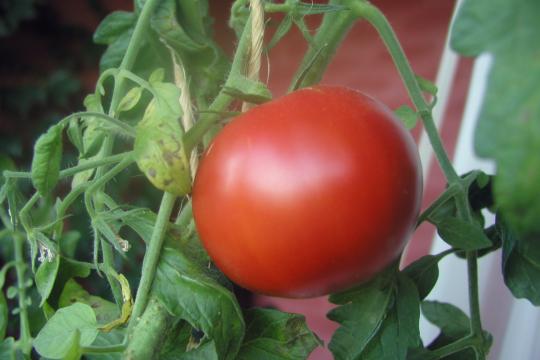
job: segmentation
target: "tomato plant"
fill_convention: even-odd
[[[421,172],[416,147],[410,135],[390,110],[380,103],[358,92],[341,87],[318,86],[299,90],[255,108],[232,120],[211,143],[197,173],[193,195],[194,218],[203,243],[218,267],[235,282],[254,291],[271,295],[295,297],[317,296],[340,290],[369,279],[398,257],[415,224],[421,197]]]
[[[209,7],[224,2],[164,0],[133,0],[133,11],[116,11],[105,17],[94,33],[93,41],[105,46],[94,91],[85,97],[82,110],[59,119],[35,141],[32,163],[16,167],[12,159],[0,154],[0,258],[0,358],[96,359],[306,359],[316,346],[326,346],[308,327],[304,316],[271,309],[242,307],[233,282],[265,294],[298,298],[326,294],[335,306],[326,316],[339,325],[327,346],[336,359],[486,359],[493,339],[483,326],[480,309],[478,259],[487,254],[501,256],[504,282],[515,297],[540,305],[539,203],[538,198],[540,129],[538,99],[538,3],[532,0],[516,3],[485,0],[463,0],[450,35],[453,48],[472,57],[487,51],[494,57],[475,142],[478,154],[496,160],[498,170],[491,176],[475,169],[460,175],[449,159],[434,122],[433,110],[437,103],[437,87],[414,72],[387,18],[376,6],[365,0],[300,1],[236,0],[231,5],[229,24],[237,39],[230,57],[214,35]],[[349,88],[317,85],[348,31],[361,19],[373,26],[386,46],[410,98],[411,107],[403,105],[394,112],[369,97]],[[307,49],[290,82],[288,94],[276,99],[260,77],[261,60],[295,27],[306,41]],[[413,127],[419,119],[448,185],[435,201],[419,214],[421,183],[416,147],[400,121]],[[469,314],[451,304],[427,299],[439,279],[439,262],[450,255],[465,260],[468,279],[460,290],[468,294]],[[430,222],[449,248],[439,253],[427,255],[401,269],[396,265],[405,242],[418,224]],[[440,329],[440,335],[430,343],[420,337],[420,314]],[[11,32],[34,6],[9,6]],[[62,89],[55,79],[30,97],[40,103]],[[269,17],[277,25],[269,38],[264,36]],[[314,15],[321,20],[314,31],[305,18]],[[488,212],[496,214],[494,223],[485,219]],[[517,31],[513,19],[521,19]]]

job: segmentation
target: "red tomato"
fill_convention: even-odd
[[[195,179],[193,194],[194,217],[202,242],[216,265],[234,282],[257,293],[285,297],[312,297],[342,290],[369,279],[399,256],[413,228],[419,209],[422,187],[420,166],[416,147],[411,136],[388,108],[373,99],[353,90],[340,87],[318,86],[300,90],[252,109],[236,118],[221,131],[208,148]]]

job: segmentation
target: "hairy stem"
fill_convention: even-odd
[[[217,96],[209,107],[208,112],[202,113],[200,118],[188,132],[183,136],[184,151],[188,155],[202,140],[204,136],[221,118],[220,113],[228,107],[233,102],[234,98],[226,93],[225,89],[229,86],[233,77],[243,73],[249,53],[251,37],[251,16],[245,26],[239,41],[233,60],[230,72],[228,77]]]
[[[105,114],[98,112],[88,112],[84,111],[82,112],[78,112],[71,114],[60,121],[65,124],[74,119],[81,118],[89,117],[93,117],[101,119],[113,125],[125,135],[131,137],[135,137],[135,130],[129,125],[117,119]]]
[[[128,346],[122,357],[127,360],[145,360],[158,359],[163,341],[167,338],[163,335],[168,332],[173,323],[173,319],[165,308],[157,298],[153,297],[148,301],[148,305],[142,316],[137,318],[130,322],[134,330],[130,333]]]
[[[87,211],[90,216],[93,220],[103,207],[101,200],[94,195],[109,181],[122,171],[134,161],[132,156],[125,156],[122,160],[110,170],[96,179],[92,185],[91,184],[85,193],[84,200]],[[97,263],[99,246],[101,244],[104,265],[114,269],[114,259],[111,245],[102,237],[100,242],[97,242],[100,240],[96,229],[94,229],[94,261],[96,261]],[[116,280],[108,274],[105,275],[110,286],[116,303],[119,307],[123,304],[121,290]]]
[[[119,69],[130,70],[136,61],[137,55],[143,42],[143,38],[149,26],[151,16],[160,0],[147,0],[141,12],[125,54],[120,65]],[[124,92],[125,76],[115,75],[114,87],[108,115],[114,118],[115,112],[121,98]],[[101,245],[104,264],[114,269],[114,254],[111,246],[105,239],[101,239]],[[114,134],[108,134],[104,140],[100,154],[100,157],[106,157],[110,155],[112,151],[114,143]],[[107,278],[118,306],[122,303],[117,301],[121,298],[121,291],[117,282],[108,275]],[[100,178],[107,169],[103,166],[97,169],[95,178]],[[99,211],[104,205],[96,198],[96,209]]]
[[[104,185],[129,166],[135,159],[131,156],[125,156],[122,160],[106,173],[101,176],[95,180],[88,188],[85,194],[85,203],[87,211],[91,218],[95,218],[98,212],[95,210],[91,200],[98,200],[95,196],[96,194]]]
[[[176,196],[166,192],[163,196],[151,238],[148,244],[143,261],[141,273],[141,279],[138,287],[130,322],[128,328],[128,333],[133,327],[138,318],[143,312],[146,306],[160,256],[165,234],[168,227],[169,220],[176,200]]]
[[[325,13],[322,23],[312,41],[299,67],[294,76],[290,86],[289,91],[319,83],[326,69],[342,41],[345,36],[351,28],[357,18],[355,14],[347,10]],[[329,4],[343,5],[347,4],[347,1],[341,0],[331,0]]]
[[[20,234],[16,232],[13,233],[14,248],[15,262],[17,282],[18,292],[19,320],[20,318],[20,335],[19,339],[21,343],[21,348],[24,354],[29,356],[32,347],[31,342],[32,340],[30,332],[30,327],[27,308],[26,288],[25,281],[25,274],[27,266],[24,260],[24,240]]]
[[[65,169],[59,172],[59,179],[63,179],[74,175],[80,172],[91,169],[120,162],[123,159],[132,155],[131,151],[91,160],[79,164],[70,168]],[[5,178],[12,178],[31,179],[32,176],[30,172],[23,172],[9,171],[5,170],[3,174]]]

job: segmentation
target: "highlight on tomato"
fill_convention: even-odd
[[[401,123],[385,105],[357,91],[343,87],[316,86],[299,90],[254,108],[232,120],[216,137],[206,151],[195,179],[193,193],[194,218],[204,246],[215,263],[231,280],[253,292],[282,297],[314,297],[346,289],[371,278],[399,257],[414,228],[420,205],[422,186],[420,163],[416,146],[411,136]]]

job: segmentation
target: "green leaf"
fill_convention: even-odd
[[[100,332],[92,344],[92,346],[102,346],[100,347],[111,346],[120,344],[124,341],[125,333],[125,329],[117,329],[107,333]],[[118,352],[109,352],[111,353],[97,354],[84,354],[85,358],[91,360],[122,360],[122,353]]]
[[[470,319],[462,310],[451,304],[434,301],[424,301],[421,305],[422,312],[428,321],[440,328],[441,331],[438,337],[429,345],[429,349],[434,350],[447,345],[466,336],[470,333]],[[453,360],[476,360],[475,352],[471,349],[466,349],[446,357],[444,359]],[[492,342],[492,336],[484,330],[483,335],[484,340],[483,349],[487,355]],[[427,354],[425,359],[431,359]]]
[[[92,221],[93,226],[99,233],[108,242],[121,254],[126,253],[129,249],[129,243],[121,238],[118,233],[116,224],[110,224],[100,217],[96,217]]]
[[[142,94],[142,90],[144,90],[140,87],[135,87],[131,89],[130,89],[127,94],[123,97],[118,106],[116,110],[117,113],[128,111],[132,109],[136,106],[140,99]]]
[[[497,175],[494,182],[495,202],[506,219],[521,236],[536,238],[540,235],[540,203],[538,199],[538,185],[540,181],[540,159],[537,155],[540,151],[540,90],[537,85],[540,81],[540,64],[537,60],[540,49],[540,44],[537,40],[540,35],[540,24],[536,16],[540,11],[540,2],[532,0],[526,0],[515,3],[510,3],[503,0],[471,0],[463,2],[453,27],[451,43],[456,50],[465,55],[474,56],[487,52],[493,56],[493,60],[475,134],[475,150],[481,156],[496,159]]]
[[[78,164],[82,164],[95,158],[98,151],[100,151],[106,133],[100,128],[100,120],[95,117],[85,117],[83,118],[85,126],[82,138],[82,150],[80,150],[79,160]],[[99,97],[95,94],[90,94],[85,97],[84,102],[87,111],[92,112],[104,112]],[[79,172],[73,176],[71,187],[74,188],[79,185],[87,182],[94,173],[95,169],[89,169],[81,172]]]
[[[516,298],[526,298],[536,306],[540,306],[540,266],[531,255],[523,252],[525,247],[519,245],[523,240],[518,238],[517,234],[498,215],[496,225],[502,240],[502,267],[505,284]]]
[[[100,68],[100,73],[110,68],[118,68],[124,56],[127,49],[133,33],[133,29],[130,28],[123,33],[110,44],[105,51],[101,57],[99,66]]]
[[[16,349],[15,342],[14,338],[10,337],[5,339],[0,343],[0,360],[18,360],[23,359],[23,357],[19,350],[17,351]]]
[[[80,232],[76,230],[71,230],[63,233],[61,237],[58,241],[60,245],[60,253],[65,256],[72,258],[75,256],[76,248],[78,243],[81,238]]]
[[[72,278],[77,277],[84,278],[89,276],[91,271],[90,267],[82,263],[73,262],[57,254],[56,258],[59,258],[60,263],[52,289],[49,292],[47,299],[47,303],[54,308],[58,307],[59,298],[61,294],[64,289],[65,284]],[[38,281],[36,278],[36,283]]]
[[[43,313],[44,316],[47,321],[54,315],[55,311],[55,309],[46,302],[43,305],[42,309]]]
[[[83,135],[83,151],[81,154],[82,157],[87,158],[96,154],[100,150],[105,134],[101,127],[101,121],[99,118],[91,116],[85,116],[83,119],[86,126]],[[87,111],[92,112],[99,112],[103,113],[103,109],[99,97],[95,94],[90,94],[85,97],[84,102]]]
[[[208,339],[214,341],[216,349],[220,357],[226,359],[234,359],[239,351],[244,332],[244,320],[239,306],[233,294],[217,282],[207,270],[207,266],[199,264],[197,260],[192,260],[189,256],[189,252],[180,252],[165,246],[162,253],[153,285],[153,291],[170,313],[183,319],[190,323],[193,327],[202,331]]]
[[[403,349],[419,347],[421,343],[419,328],[420,310],[420,301],[418,292],[414,282],[407,276],[401,273],[398,276],[398,286],[396,300],[396,308],[399,325],[398,324],[399,336],[398,341],[400,342]]]
[[[440,328],[443,333],[452,338],[459,338],[468,334],[470,330],[470,321],[467,315],[462,310],[451,304],[434,301],[423,301],[421,305],[422,312],[428,321]]]
[[[426,255],[415,261],[403,269],[403,273],[409,277],[415,284],[419,294],[420,299],[424,299],[428,295],[435,285],[439,276],[438,262],[440,261],[440,257],[432,255]]]
[[[155,107],[153,110],[149,105],[150,110],[146,111],[161,116],[169,115],[177,117],[174,122],[178,123],[178,118],[182,116],[182,111],[179,100],[180,96],[180,90],[175,84],[162,82],[153,82],[152,87],[155,91],[157,95]],[[181,131],[180,125],[178,127],[175,131]]]
[[[155,213],[147,209],[140,209],[140,211],[132,212],[124,212],[121,221],[132,229],[148,244],[152,236],[157,216]],[[186,229],[175,224],[169,223],[165,234],[165,238],[164,242],[165,246],[181,249],[185,246],[190,246],[189,250],[191,255],[193,256],[195,249],[191,247],[191,245],[186,243],[186,241],[191,234],[185,231]],[[209,261],[209,259],[199,242],[195,246],[200,249],[198,256],[200,256],[200,263],[205,263]]]
[[[475,224],[471,224],[471,223],[455,217],[446,217],[436,224],[439,236],[446,242],[453,247],[465,250],[467,251],[480,249],[490,247],[492,244],[485,234],[482,228]]]
[[[39,137],[34,147],[34,155],[31,167],[32,182],[37,191],[43,196],[47,196],[51,190],[55,187],[59,179],[59,175],[62,155],[62,132],[63,128],[61,124],[57,124],[49,128],[47,132]]]
[[[76,148],[79,153],[84,153],[83,135],[80,122],[78,118],[77,118],[70,120],[67,130],[67,134],[70,141]]]
[[[208,341],[201,337],[201,332],[193,328],[190,324],[183,320],[179,320],[168,332],[166,337],[162,342],[161,350],[159,355],[160,359],[167,360],[173,360],[180,359],[184,360],[193,358],[198,359],[194,356],[201,356],[198,358],[213,360],[218,360],[216,349],[213,341]]]
[[[508,221],[521,236],[529,238],[533,241],[537,241],[540,235],[540,199],[538,195],[540,190],[540,147],[540,106],[538,111],[528,119],[523,118],[516,123],[514,127],[499,144],[505,148],[497,151],[497,175],[494,181],[494,194],[497,206]],[[540,101],[540,96],[534,101]],[[540,69],[538,79],[540,82]]]
[[[268,101],[272,99],[272,95],[270,91],[264,83],[257,81],[251,80],[241,75],[235,75],[229,79],[224,89],[225,92],[229,95],[240,100],[256,104],[260,104]]]
[[[285,16],[275,31],[272,37],[267,46],[267,51],[268,51],[278,44],[281,39],[287,34],[292,27],[293,21],[292,16]]]
[[[429,80],[426,79],[418,75],[415,75],[416,79],[419,86],[421,90],[429,94],[434,96],[437,94],[437,90],[438,90],[435,84]]]
[[[402,105],[397,109],[394,112],[396,116],[400,119],[407,129],[412,129],[416,126],[418,118],[417,114],[413,109],[406,105]]]
[[[412,281],[406,276],[402,274],[398,274],[397,279],[397,290],[395,296],[395,303],[392,309],[388,313],[376,335],[370,341],[365,351],[362,355],[361,359],[370,360],[389,359],[387,360],[401,359],[405,360],[409,349],[418,348],[421,344],[421,340],[419,334],[419,329],[420,303],[417,291]]]
[[[8,308],[6,299],[3,292],[2,288],[0,288],[0,339],[4,339],[5,336],[8,323]]]
[[[70,343],[71,345],[70,347],[62,358],[62,360],[79,360],[83,354],[79,344],[80,342],[81,335],[80,331],[77,329],[72,333],[74,334],[72,338]]]
[[[41,307],[49,297],[53,289],[56,279],[60,265],[60,256],[56,256],[50,261],[46,260],[42,262],[37,271],[35,277],[36,286],[41,297],[41,301],[39,305]]]
[[[332,303],[342,305],[330,311],[326,316],[331,320],[340,323],[340,327],[335,331],[329,344],[329,348],[336,359],[357,359],[362,356],[369,342],[379,330],[391,304],[394,298],[394,268],[384,272],[369,282],[356,288],[337,294],[332,294],[329,299]]]
[[[109,45],[116,41],[120,36],[135,25],[136,20],[136,16],[133,12],[119,11],[114,11],[104,18],[97,28],[93,36],[94,43]]]
[[[165,48],[163,42],[173,49],[176,55],[180,56],[187,75],[192,97],[196,99],[204,99],[210,103],[220,90],[230,68],[230,64],[225,52],[213,41],[213,20],[209,13],[208,0],[190,1],[184,1],[166,0],[161,2],[151,20],[151,25],[156,34],[155,40],[152,40],[154,47],[159,51],[163,51],[167,62],[160,65],[170,69],[171,63],[169,49]]]
[[[170,0],[166,0],[161,2],[151,20],[151,26],[168,44],[179,51],[194,52],[199,52],[207,46],[196,41],[188,34],[186,29],[179,23],[176,16],[177,12],[176,5],[176,1]]]
[[[217,354],[216,348],[215,347],[215,343],[211,340],[200,345],[196,348],[181,354],[179,359],[183,360],[197,360],[201,359],[210,360],[218,360],[221,358]],[[170,354],[168,359],[173,360],[178,359],[178,356],[175,357],[173,354]]]
[[[89,305],[78,303],[66,307],[58,310],[39,332],[33,343],[36,350],[40,355],[52,359],[61,359],[73,353],[74,347],[91,345],[97,336],[98,332],[95,314]]]
[[[9,286],[7,289],[7,293],[6,294],[8,299],[13,299],[17,296],[18,292],[18,290],[17,288],[13,286]]]
[[[173,223],[169,223],[165,235],[164,246],[175,249],[189,254],[190,261],[197,264],[201,267],[204,267],[206,272],[223,286],[232,289],[231,283],[216,267],[212,265],[209,257],[202,245],[195,229],[195,224],[191,215],[191,207],[189,204],[182,213],[184,217],[183,222],[179,226]],[[144,210],[123,214],[122,219],[123,223],[134,231],[147,243],[149,242],[153,232],[157,216],[154,212],[144,209]],[[188,221],[187,217],[190,217]]]
[[[255,308],[246,311],[245,315],[246,327],[246,333],[243,344],[237,357],[240,360],[262,359],[271,360],[282,360],[280,359],[301,360],[306,359],[313,350],[318,346],[322,345],[321,341],[310,331],[305,322],[304,316],[286,313],[275,310]]]
[[[19,225],[19,211],[22,207],[22,199],[23,197],[17,185],[17,181],[14,179],[8,179],[6,182],[6,195],[8,204],[9,214],[9,218],[11,221],[11,229],[16,229]]]
[[[66,283],[59,299],[59,308],[67,307],[75,303],[82,303],[91,306],[96,316],[97,324],[106,324],[118,318],[120,314],[117,305],[100,297],[89,294],[86,290],[73,279],[69,279]]]
[[[156,83],[159,83],[164,81],[165,76],[165,72],[163,68],[156,68],[151,74],[148,80],[148,82],[152,85]]]

